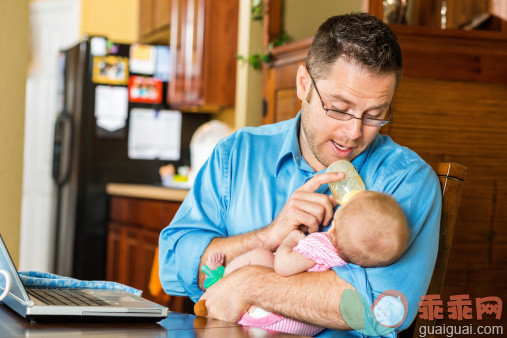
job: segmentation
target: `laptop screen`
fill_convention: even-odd
[[[20,299],[20,300],[29,301],[29,298],[22,283],[12,260],[4,242],[0,234],[0,269],[10,272],[12,279],[12,287],[10,293]],[[5,280],[4,276],[0,273],[0,288],[4,289],[5,285]]]

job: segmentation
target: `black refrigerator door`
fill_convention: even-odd
[[[60,275],[72,276],[74,248],[75,221],[77,193],[77,181],[79,169],[79,148],[77,142],[81,132],[81,120],[82,86],[85,69],[86,49],[86,42],[83,42],[61,53],[65,59],[60,94],[63,98],[62,111],[58,114],[54,128],[53,161],[52,176],[57,190],[55,207],[54,228],[54,264],[53,271]]]

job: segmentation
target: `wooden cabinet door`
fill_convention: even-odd
[[[171,17],[171,0],[139,0],[139,41],[143,43],[152,44],[159,44],[164,45],[169,44],[169,37]]]
[[[156,249],[158,245],[159,232],[125,224],[112,222],[109,226],[107,262],[107,280],[118,282],[143,291],[144,298],[150,298],[148,287],[151,270]]]
[[[157,248],[160,231],[169,224],[181,204],[177,202],[152,200],[115,196],[111,196],[110,207],[110,219],[108,231],[108,242],[106,276],[107,280],[118,282],[143,291],[143,297],[168,307],[173,311],[189,313],[193,313],[193,302],[187,297],[179,297],[175,296],[167,297],[159,295],[153,296],[148,289],[155,253]]]
[[[129,285],[137,289],[142,290],[145,297],[150,298],[149,295],[148,286],[154,257],[158,243],[159,233],[155,231],[134,227],[124,227],[126,241],[125,242],[125,256],[124,261],[128,268],[128,272],[127,277]]]
[[[172,4],[171,33],[171,41],[170,45],[172,52],[172,77],[169,83],[168,103],[174,105],[183,105],[187,104],[196,105],[200,104],[202,96],[201,89],[201,85],[204,19],[204,0],[174,0]]]
[[[262,124],[267,124],[274,123],[294,118],[297,114],[301,107],[301,102],[297,96],[295,81],[298,67],[305,62],[300,61],[270,68],[266,70],[265,95],[266,112],[262,120]]]
[[[139,5],[140,6],[139,11],[140,14],[139,19],[139,33],[140,37],[146,36],[153,32],[155,28],[154,12],[155,6],[155,0],[140,0]]]
[[[219,1],[207,0],[172,0],[171,33],[170,43],[172,60],[171,77],[168,87],[168,104],[174,107],[184,108],[188,107],[192,108],[199,107],[205,110],[217,110],[221,107],[234,105],[235,91],[237,31],[238,21],[238,0],[223,0]]]
[[[122,239],[122,228],[121,224],[111,222],[109,225],[107,241],[107,255],[106,278],[109,281],[113,281],[121,283],[126,283],[125,266],[124,262],[119,258],[123,256],[121,247]]]
[[[154,6],[154,10],[155,30],[159,30],[170,26],[171,14],[171,0],[156,0]]]

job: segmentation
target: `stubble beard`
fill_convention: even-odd
[[[324,154],[321,154],[318,149],[319,145],[322,146],[325,144],[320,145],[318,138],[319,132],[310,122],[310,113],[307,105],[303,101],[301,116],[301,127],[303,131],[308,146],[311,152],[317,161],[326,168],[333,162],[325,159]],[[326,140],[330,140],[327,137]]]
[[[331,164],[335,161],[340,160],[344,160],[351,161],[358,156],[357,151],[358,148],[362,148],[360,143],[354,142],[350,142],[350,140],[342,142],[349,145],[353,145],[355,149],[348,156],[344,158],[332,157],[327,160],[323,151],[319,151],[319,147],[324,148],[327,142],[334,140],[329,136],[327,136],[320,141],[319,138],[319,130],[309,121],[311,120],[309,108],[307,103],[303,102],[301,110],[301,127],[304,133],[308,147],[315,158],[320,164],[327,168]],[[359,152],[360,154],[364,149]]]

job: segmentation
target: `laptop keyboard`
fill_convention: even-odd
[[[61,289],[53,288],[49,289],[41,288],[28,288],[27,291],[30,296],[35,298],[48,305],[71,306],[108,306],[108,303],[87,293],[83,292],[78,289]]]

